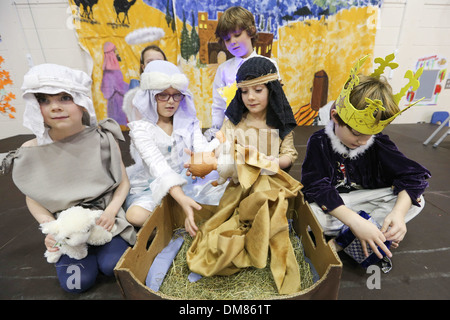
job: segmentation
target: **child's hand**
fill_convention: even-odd
[[[389,257],[393,256],[389,250],[384,243],[386,239],[385,235],[371,222],[359,216],[358,219],[355,219],[350,227],[355,236],[361,241],[362,248],[365,256],[368,257],[367,243],[370,247],[381,260],[383,256],[379,251],[377,246]]]
[[[105,210],[99,218],[97,219],[96,224],[102,227],[108,231],[111,231],[115,223],[115,219],[116,215],[115,213],[106,209]]]
[[[181,187],[179,186],[173,186],[169,191],[170,194],[175,200],[182,208],[186,216],[185,223],[185,229],[191,236],[195,236],[198,229],[195,223],[194,216],[194,210],[201,210],[202,208],[198,203],[191,198],[185,195]]]
[[[199,210],[203,208],[199,205],[199,204],[189,197],[185,195],[185,197],[181,202],[180,204],[184,211],[186,216],[185,223],[185,228],[188,233],[193,237],[195,236],[198,229],[194,219],[194,210]]]
[[[46,247],[46,249],[50,252],[55,252],[59,250],[59,249],[56,245],[56,241],[53,236],[54,235],[48,234],[47,235],[45,238],[44,243]]]
[[[406,234],[407,230],[406,224],[402,214],[398,214],[394,211],[387,215],[383,224],[381,230],[384,234],[387,240],[393,241],[394,247],[397,247],[399,242],[403,240]]]

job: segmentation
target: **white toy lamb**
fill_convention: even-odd
[[[40,224],[41,229],[44,234],[52,234],[56,241],[56,246],[60,249],[55,252],[46,251],[44,255],[47,259],[47,263],[56,263],[59,259],[61,255],[65,254],[72,258],[80,260],[87,256],[88,249],[88,245],[102,245],[111,241],[112,234],[117,226],[113,226],[113,230],[109,231],[100,226],[96,225],[96,220],[104,212],[100,210],[91,210],[79,206],[75,206],[61,212],[58,216],[57,220]]]

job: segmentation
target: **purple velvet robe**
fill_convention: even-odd
[[[417,200],[423,193],[428,185],[427,179],[432,176],[426,168],[402,154],[386,134],[380,133],[374,136],[374,143],[363,153],[352,159],[335,152],[332,147],[332,142],[323,128],[315,133],[308,140],[306,155],[302,166],[301,183],[305,186],[302,190],[307,201],[311,203],[316,202],[326,213],[333,210],[344,203],[339,194],[341,192],[348,192],[355,189],[374,189],[386,187],[392,187],[394,194],[398,194],[401,190],[406,190],[415,206],[420,206]]]

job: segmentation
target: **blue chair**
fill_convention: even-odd
[[[439,124],[438,128],[433,132],[430,136],[423,144],[426,145],[430,142],[433,137],[445,126],[449,126],[450,121],[450,117],[448,112],[444,111],[439,111],[441,112],[434,112],[432,116],[431,123]],[[450,128],[434,143],[433,147],[437,147],[449,134],[450,136]]]
[[[430,123],[435,124],[442,124],[449,116],[449,112],[443,111],[438,111],[433,113],[431,119]],[[449,126],[450,120],[448,123],[447,121],[447,126]]]

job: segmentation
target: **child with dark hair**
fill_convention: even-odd
[[[292,130],[297,126],[291,107],[285,95],[278,77],[276,66],[268,59],[264,57],[252,57],[243,64],[238,71],[236,77],[238,90],[235,97],[231,102],[224,114],[228,117],[221,130],[229,141],[236,141],[243,145],[249,145],[252,141],[257,143],[252,145],[260,152],[277,161],[281,169],[288,169],[297,159],[298,154],[294,146],[294,135]]]
[[[296,126],[294,115],[282,89],[275,65],[266,57],[252,57],[243,63],[236,75],[238,91],[225,112],[228,118],[220,130],[230,144],[235,173],[226,172],[233,177],[212,217],[201,226],[187,255],[187,259],[190,270],[205,276],[214,275],[228,275],[250,266],[262,268],[267,264],[269,251],[271,271],[280,294],[288,294],[300,291],[300,276],[293,249],[289,239],[289,226],[287,217],[289,205],[300,193],[301,184],[282,169],[287,168],[296,160],[297,156],[293,141],[293,130]],[[217,161],[217,170],[221,175],[221,166],[226,166],[230,163]]]

